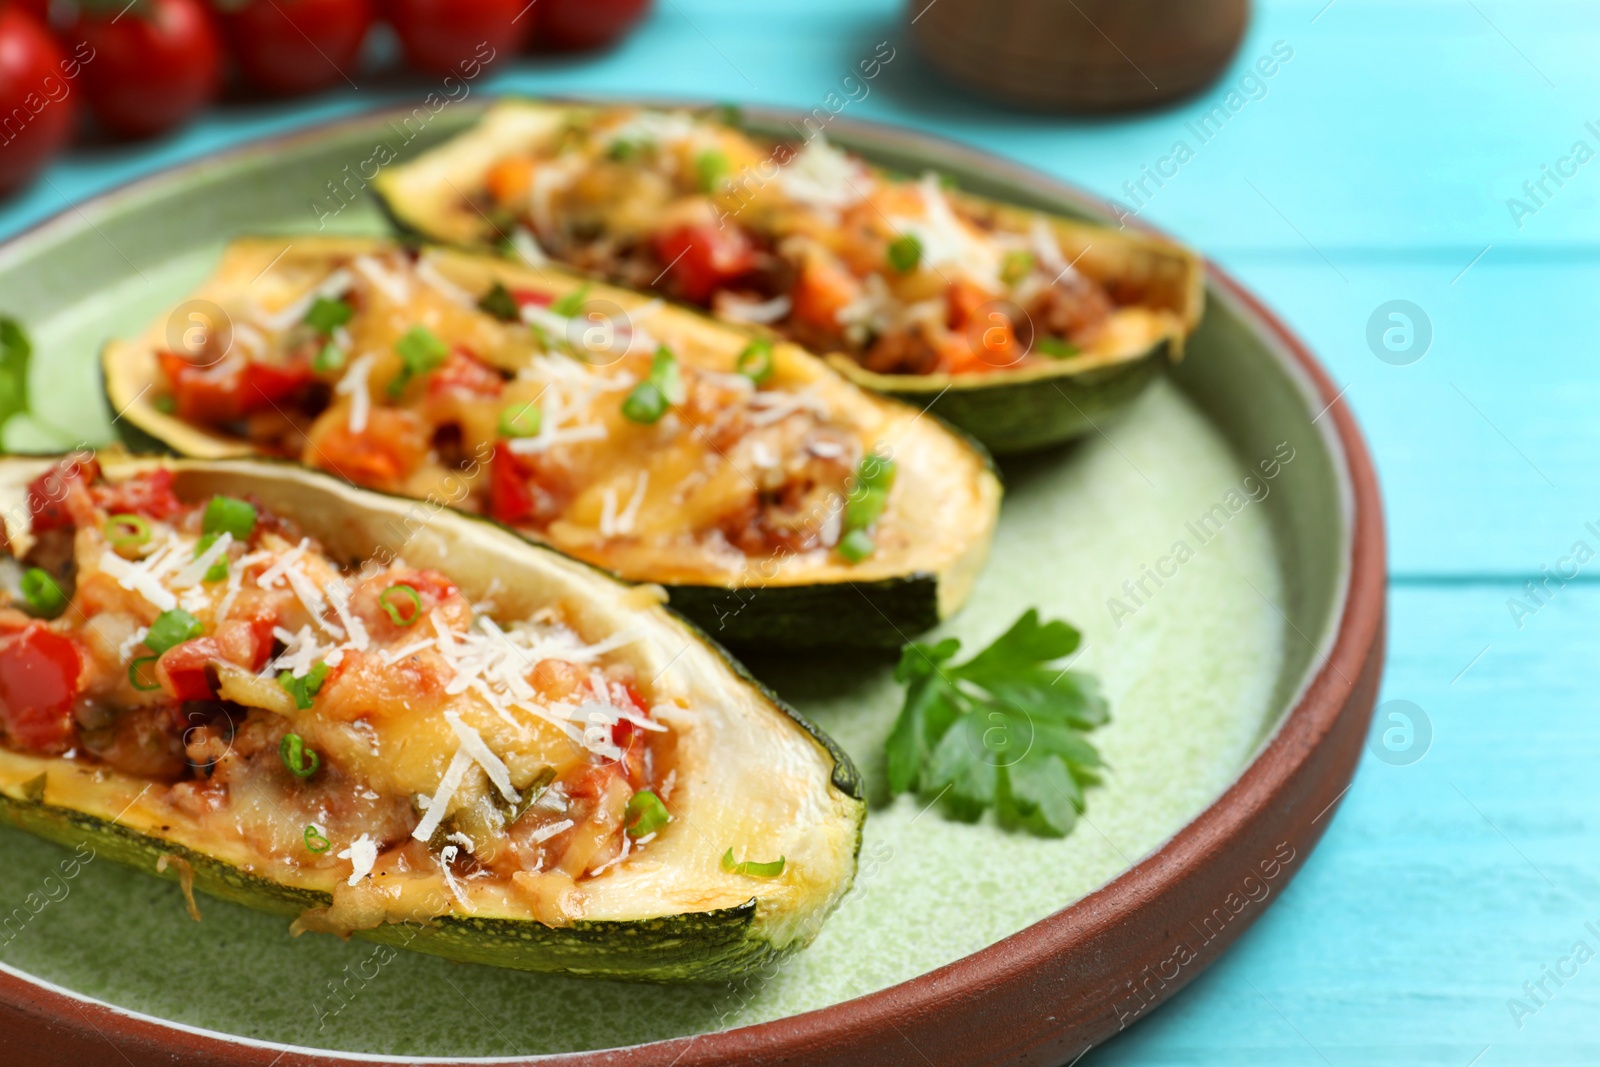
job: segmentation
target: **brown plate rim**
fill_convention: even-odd
[[[1345,490],[1351,543],[1337,628],[1326,657],[1269,739],[1230,787],[1154,852],[1094,892],[991,946],[903,983],[817,1010],[735,1029],[620,1048],[541,1056],[474,1058],[385,1056],[317,1050],[260,1041],[174,1023],[97,1001],[0,964],[0,1036],[21,1064],[151,1065],[185,1061],[260,1067],[340,1067],[352,1064],[547,1064],[559,1067],[621,1067],[665,1063],[693,1067],[759,1062],[811,1065],[901,1061],[942,1064],[1063,1064],[1139,1018],[1176,992],[1225,951],[1277,895],[1270,886],[1260,908],[1246,904],[1210,938],[1197,925],[1241,893],[1242,879],[1289,847],[1281,889],[1328,825],[1325,819],[1346,792],[1362,750],[1384,660],[1386,567],[1384,524],[1376,472],[1358,426],[1334,384],[1304,343],[1238,282],[1207,261],[1208,290],[1250,321],[1310,396],[1325,404],[1323,434]],[[970,165],[1004,181],[1065,201],[1102,220],[1113,218],[1109,204],[1065,182],[944,138],[887,124],[838,119],[840,129],[939,159]],[[239,162],[404,110],[380,109],[318,123],[156,171],[35,224],[0,245],[0,258],[105,204],[136,196],[183,171]],[[776,122],[800,116],[800,111],[748,106],[746,113]]]

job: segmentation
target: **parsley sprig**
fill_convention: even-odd
[[[1110,711],[1094,676],[1050,666],[1079,648],[1081,633],[1063,621],[1040,622],[1037,610],[1030,609],[1002,636],[961,665],[954,662],[961,642],[952,637],[935,644],[910,643],[904,647],[895,677],[907,687],[904,705],[887,742],[889,787],[893,794],[910,791],[940,800],[948,817],[973,822],[992,807],[1003,825],[1043,836],[1067,835],[1085,805],[1083,788],[1098,781],[1099,754],[1084,735],[1108,721]]]

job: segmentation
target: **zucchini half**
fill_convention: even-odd
[[[965,602],[984,562],[998,517],[1000,485],[984,451],[916,408],[858,389],[798,346],[779,342],[771,352],[777,378],[801,383],[868,439],[890,445],[898,473],[878,528],[876,552],[853,564],[828,551],[759,559],[740,569],[657,560],[644,563],[561,543],[555,547],[631,581],[649,581],[667,588],[673,606],[726,644],[789,647],[834,645],[894,647],[950,616]],[[191,457],[220,458],[253,454],[249,441],[179,419],[156,408],[161,376],[156,353],[168,345],[165,317],[134,343],[111,342],[102,353],[103,388],[125,442],[136,450],[165,449]],[[365,238],[246,238],[231,243],[215,274],[193,294],[228,308],[271,297],[273,276],[286,271],[303,288],[323,263],[337,257],[357,255],[394,245]],[[632,291],[595,284],[555,267],[530,268],[493,256],[434,249],[429,260],[442,276],[471,294],[485,293],[495,284],[559,299],[584,289],[590,302],[610,304],[628,314],[656,301]],[[674,350],[680,362],[731,373],[750,335],[689,309],[666,304],[649,317],[649,333]],[[279,293],[285,304],[300,292]],[[531,528],[520,531],[533,539],[542,536]]]
[[[406,521],[412,501],[358,488],[315,471],[271,461],[191,461],[104,455],[101,466],[111,481],[160,466],[172,468],[179,498],[196,501],[221,493],[251,497],[320,540],[332,558],[362,559],[377,551],[403,552],[408,563],[445,572],[471,598],[493,594],[501,612],[529,614],[542,605],[559,604],[579,630],[591,634],[632,630],[641,638],[624,648],[641,676],[692,701],[693,722],[677,730],[675,818],[650,846],[650,863],[623,864],[580,882],[587,899],[585,917],[566,926],[543,926],[509,893],[497,907],[466,915],[445,896],[447,910],[354,932],[354,936],[464,962],[592,977],[665,982],[726,979],[807,944],[852,883],[865,808],[858,773],[838,746],[752,678],[714,642],[661,606],[656,590],[627,585],[475,517],[443,511],[418,530]],[[162,802],[164,786],[91,763],[24,754],[0,746],[0,813],[19,828],[70,847],[87,842],[100,854],[150,873],[192,873],[194,889],[259,910],[291,916],[327,906],[343,870],[302,868],[253,854],[247,845]],[[0,493],[13,502],[55,459],[0,458]],[[738,856],[787,857],[779,877],[755,878],[726,871],[720,857],[731,846]]]
[[[1000,228],[1024,230],[1036,219],[1043,219],[1053,232],[1065,260],[1113,293],[1120,304],[1114,324],[1096,344],[1071,358],[970,374],[879,374],[867,370],[843,352],[830,354],[829,361],[846,377],[868,389],[908,401],[968,433],[996,454],[1018,453],[1065,442],[1090,432],[1124,409],[1169,361],[1176,363],[1204,311],[1203,263],[1195,253],[1164,238],[1025,209],[966,193],[952,193],[954,204]],[[541,149],[601,114],[597,108],[512,99],[496,103],[472,129],[407,163],[385,169],[372,186],[399,227],[430,240],[481,249],[497,248],[503,239],[494,222],[464,198],[483,191],[490,166],[508,153]]]

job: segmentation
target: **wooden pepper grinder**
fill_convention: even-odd
[[[1103,112],[1146,107],[1191,94],[1214,80],[1235,53],[1249,19],[1248,0],[911,0],[908,5],[912,36],[929,62],[951,79],[991,97],[1027,108],[1052,111]]]

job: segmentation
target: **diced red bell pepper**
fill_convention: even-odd
[[[499,397],[504,385],[504,380],[498,372],[465,348],[457,345],[451,352],[446,362],[428,377],[428,395],[435,396],[454,391],[485,397]]]
[[[205,666],[223,659],[221,649],[216,639],[209,637],[202,637],[186,641],[167,650],[156,663],[156,675],[167,694],[180,701],[211,699],[214,695],[205,675]]]
[[[97,479],[100,473],[97,461],[92,457],[70,456],[31,482],[28,488],[29,505],[32,516],[32,529],[36,532],[72,527],[74,522],[65,502],[71,483],[78,482],[90,483]]]
[[[504,446],[496,446],[493,450],[490,463],[489,511],[492,518],[509,525],[516,525],[532,518],[534,511],[534,497],[525,472],[516,457]]]
[[[58,753],[70,747],[73,739],[72,708],[79,693],[84,659],[74,640],[52,632],[39,622],[17,631],[0,636],[0,720],[10,741],[21,748],[44,753]]]
[[[668,266],[674,289],[684,300],[703,305],[709,304],[714,293],[752,270],[756,264],[756,248],[750,237],[738,226],[720,227],[710,224],[676,227],[657,234],[654,239],[654,250],[660,262]]]

